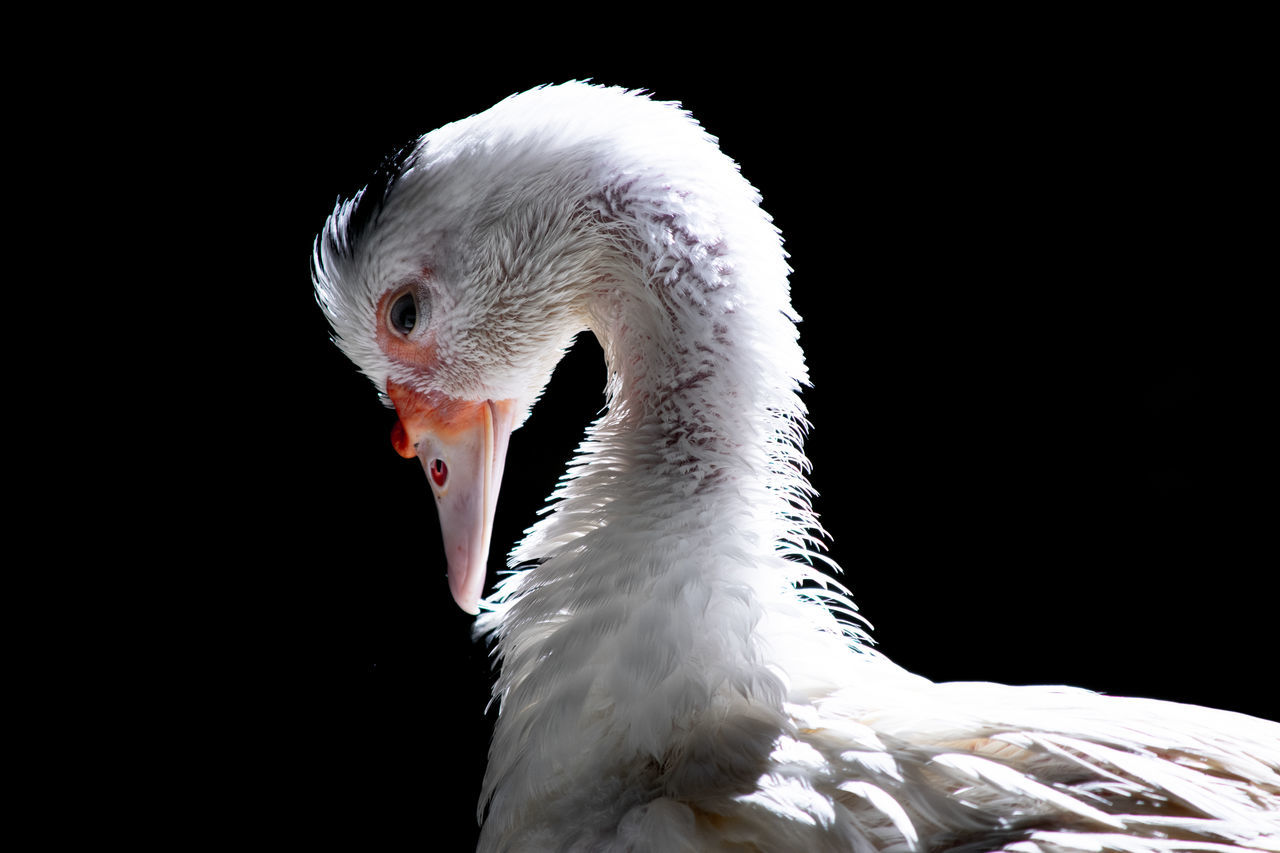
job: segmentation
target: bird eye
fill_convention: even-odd
[[[442,459],[436,458],[431,461],[428,470],[431,479],[435,482],[436,486],[442,488],[447,480],[448,476],[448,470],[446,465]]]
[[[414,328],[417,322],[417,304],[413,293],[407,292],[396,299],[389,312],[388,319],[392,329],[402,335],[408,335]]]

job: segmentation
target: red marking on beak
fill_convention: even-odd
[[[420,459],[435,496],[447,557],[449,584],[456,602],[466,612],[477,614],[484,584],[493,520],[509,437],[516,419],[515,401],[465,401],[433,393],[422,393],[390,381],[387,389],[400,417],[392,432],[392,442],[400,456]]]

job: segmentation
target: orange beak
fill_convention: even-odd
[[[493,519],[509,440],[515,421],[517,407],[513,401],[464,401],[432,393],[424,394],[389,381],[388,392],[400,417],[392,432],[392,444],[404,458],[419,458],[436,499],[446,553],[449,586],[456,602],[463,611],[476,615],[483,592]]]

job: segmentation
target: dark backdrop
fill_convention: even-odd
[[[309,285],[311,243],[337,199],[359,189],[383,155],[410,138],[536,84],[575,78],[650,90],[692,110],[760,191],[791,252],[793,295],[812,372],[812,477],[835,558],[886,655],[933,679],[1075,684],[1102,691],[1174,699],[1275,716],[1267,660],[1274,552],[1265,550],[1254,401],[1261,390],[1242,378],[1251,359],[1252,277],[1240,258],[1255,236],[1232,204],[1245,170],[1233,156],[1239,116],[1194,51],[1131,51],[1132,41],[1051,42],[1038,36],[965,47],[936,32],[925,45],[908,29],[800,50],[785,63],[712,57],[691,66],[659,57],[555,53],[511,61],[473,51],[452,60],[385,46],[348,53],[340,32],[312,52],[278,61],[270,44],[250,47],[245,75],[199,74],[193,125],[166,142],[200,152],[208,182],[167,188],[195,209],[192,265],[206,281],[208,425],[196,551],[217,559],[183,580],[217,601],[210,656],[229,677],[225,716],[245,736],[247,792],[229,808],[267,813],[316,838],[351,832],[365,844],[405,832],[430,838],[470,831],[494,710],[486,711],[491,664],[448,594],[433,504],[420,467],[395,455],[388,438],[393,416],[333,346]],[[491,571],[532,520],[601,403],[601,358],[590,336],[581,338],[526,426],[513,436],[493,540]]]

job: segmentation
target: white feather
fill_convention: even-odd
[[[1280,835],[1280,725],[1171,703],[1112,698],[1072,689],[931,683],[902,670],[870,648],[847,593],[814,568],[824,535],[810,507],[802,440],[807,426],[798,391],[806,380],[779,235],[736,167],[683,111],[635,93],[574,83],[524,93],[422,138],[367,228],[355,229],[360,201],[339,205],[316,246],[316,290],[342,348],[383,391],[388,379],[471,399],[515,398],[532,406],[569,340],[584,327],[596,334],[606,358],[608,409],[589,432],[547,512],[518,547],[478,629],[492,638],[502,670],[494,692],[500,707],[482,805],[484,850],[1194,850],[1273,846]],[[440,369],[427,378],[388,358],[376,345],[374,305],[402,274],[426,265],[440,283],[433,316]]]

